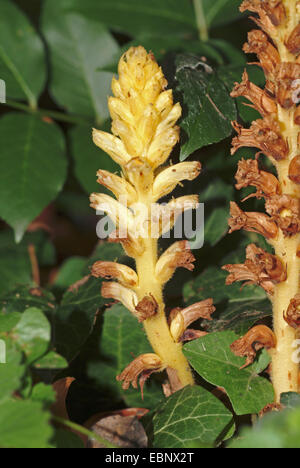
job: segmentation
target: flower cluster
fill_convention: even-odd
[[[139,376],[141,387],[152,372],[159,372],[165,369],[175,371],[181,386],[193,383],[193,377],[181,349],[181,342],[196,337],[202,333],[186,329],[190,324],[200,318],[209,318],[214,309],[211,299],[171,314],[168,323],[165,314],[162,290],[179,266],[193,271],[195,259],[187,241],[177,241],[158,258],[157,238],[174,224],[177,217],[186,210],[196,208],[199,199],[194,195],[173,199],[166,205],[160,205],[157,201],[171,192],[184,180],[193,180],[200,174],[201,166],[199,162],[185,162],[173,165],[165,165],[173,148],[179,139],[179,128],[176,124],[181,115],[181,107],[179,103],[174,104],[172,90],[167,90],[167,81],[152,54],[148,54],[143,47],[132,47],[120,58],[118,79],[113,78],[112,89],[114,96],[109,98],[108,104],[112,120],[112,134],[97,130],[92,131],[94,143],[112,157],[121,167],[121,175],[112,174],[104,170],[98,170],[98,182],[108,188],[116,198],[100,193],[91,194],[91,207],[108,213],[116,225],[116,230],[110,236],[109,241],[121,242],[127,254],[136,260],[136,272],[127,266],[112,262],[97,261],[91,270],[95,277],[115,280],[102,284],[102,296],[120,301],[144,326],[155,353],[139,356],[116,378],[123,383],[123,388],[127,389],[131,383],[136,389]],[[156,207],[155,212],[149,210],[154,203]],[[154,236],[153,224],[156,232]]]
[[[223,266],[230,273],[226,284],[231,284],[236,281],[246,281],[246,284],[256,284],[262,287],[272,299],[274,310],[280,312],[279,316],[274,316],[275,336],[271,330],[255,328],[231,346],[235,354],[247,356],[247,364],[253,361],[255,350],[262,348],[252,344],[257,342],[269,348],[277,348],[274,352],[279,363],[279,354],[287,343],[287,336],[293,336],[286,329],[287,323],[294,328],[300,328],[299,311],[299,278],[300,266],[299,262],[300,226],[300,125],[299,89],[300,67],[300,2],[296,0],[244,0],[240,8],[242,12],[249,10],[257,15],[253,19],[260,28],[250,32],[243,50],[247,53],[256,54],[259,60],[257,64],[263,69],[266,79],[265,89],[262,89],[250,82],[248,72],[244,72],[241,83],[236,83],[230,96],[247,98],[250,106],[260,112],[261,118],[253,122],[250,128],[245,128],[237,122],[232,123],[238,135],[233,139],[232,154],[242,147],[251,147],[259,149],[255,159],[243,159],[239,162],[236,177],[236,189],[254,187],[256,191],[250,194],[244,201],[252,197],[265,200],[266,213],[245,212],[235,203],[231,202],[230,232],[242,229],[263,235],[275,250],[275,255],[268,253],[252,244],[247,247],[245,264]],[[265,155],[276,168],[277,176],[263,169],[260,163],[260,153]],[[295,382],[293,389],[298,389]]]

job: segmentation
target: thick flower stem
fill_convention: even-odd
[[[176,390],[187,385],[193,385],[194,381],[192,373],[187,360],[183,354],[181,343],[176,343],[171,335],[165,314],[165,309],[162,290],[162,285],[156,277],[155,272],[155,268],[157,260],[158,243],[156,239],[149,238],[144,239],[145,250],[143,254],[136,259],[136,266],[139,279],[139,289],[138,294],[139,300],[150,294],[154,297],[158,305],[158,311],[156,315],[144,321],[144,328],[150,343],[154,351],[161,359],[165,366],[175,370],[181,386],[176,385]],[[171,381],[171,386],[174,387]]]
[[[290,392],[298,392],[298,382],[299,364],[293,361],[292,357],[295,350],[295,341],[297,337],[297,330],[290,327],[284,319],[284,313],[287,309],[291,300],[299,291],[300,259],[295,255],[300,241],[299,236],[295,236],[291,238],[283,238],[275,244],[275,250],[277,255],[281,256],[287,264],[288,280],[276,286],[273,303],[274,330],[277,341],[276,349],[272,353],[272,380],[275,392],[276,402],[280,403],[280,397],[281,393]]]

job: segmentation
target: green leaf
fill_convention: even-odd
[[[1,351],[3,343],[5,346],[5,358],[6,362],[4,363],[0,360],[0,402],[8,399],[14,392],[19,390],[22,384],[22,380],[24,376],[25,371],[25,367],[22,363],[22,353],[18,350],[13,342],[5,336],[0,333],[1,347]],[[3,358],[2,354],[0,357]]]
[[[89,278],[87,282],[76,289],[72,291],[67,291],[64,295],[60,306],[56,309],[53,322],[54,330],[54,337],[55,347],[59,353],[69,361],[74,357],[86,340],[92,330],[96,314],[104,305],[106,300],[102,298],[100,293],[101,285],[101,280],[94,278]]]
[[[234,331],[240,335],[244,334],[257,322],[264,318],[272,316],[272,306],[269,299],[260,300],[256,300],[229,301],[225,306],[219,305],[218,308],[218,316],[211,322],[204,322],[206,330],[210,332],[222,331],[229,329]]]
[[[142,400],[141,393],[137,390],[131,388],[125,391],[122,388],[120,383],[116,381],[116,376],[120,374],[133,359],[133,355],[138,356],[145,353],[153,352],[147,340],[142,327],[128,310],[121,305],[116,305],[111,308],[106,310],[103,317],[102,336],[98,338],[96,346],[94,344],[93,350],[87,349],[87,355],[89,356],[88,371],[88,376],[100,387],[105,388],[105,393],[114,399],[123,398],[126,403],[129,407],[152,407],[160,401],[163,397],[161,386],[155,380],[155,376],[151,376],[144,389],[144,400]]]
[[[64,139],[61,130],[53,123],[47,123],[34,116],[19,114],[8,114],[0,120],[1,157],[0,162],[0,195],[1,199],[0,216],[14,229],[16,241],[19,242],[22,238],[26,229],[32,220],[54,199],[61,189],[65,180],[67,163],[66,164]]]
[[[196,31],[195,17],[191,2],[187,0],[150,0],[145,1],[137,0],[115,0],[112,2],[109,0],[85,0],[84,4],[81,0],[70,0],[68,3],[70,9],[82,13],[89,18],[101,18],[101,21],[109,27],[117,31],[129,34],[130,36],[151,35],[155,35],[163,36],[167,35],[176,36],[182,36],[186,34],[190,34]]]
[[[92,18],[87,18],[69,11],[72,4],[69,0],[61,0],[57,2],[47,0],[44,5],[42,28],[50,49],[50,57],[52,68],[52,77],[50,85],[51,92],[58,104],[65,108],[70,112],[93,118],[97,121],[103,121],[108,116],[107,103],[107,97],[110,92],[111,73],[96,71],[111,62],[113,55],[118,51],[118,45],[101,21],[101,15],[96,15]]]
[[[52,386],[51,385],[47,385],[43,383],[38,383],[33,387],[31,395],[31,400],[35,402],[40,402],[43,406],[50,407],[56,400],[56,395],[54,390]]]
[[[1,0],[0,5],[0,77],[6,82],[6,90],[8,98],[21,99],[26,99],[32,107],[36,106],[38,98],[44,87],[46,79],[46,64],[44,48],[42,41],[28,19],[12,1],[5,0]]]
[[[28,364],[35,361],[39,358],[48,350],[51,336],[51,329],[50,324],[46,317],[39,309],[33,308],[29,308],[23,313],[21,318],[13,332],[15,339],[26,355]]]
[[[214,445],[217,440],[230,424],[232,421],[232,414],[220,401],[209,392],[200,386],[187,387],[175,393],[158,406],[154,411],[150,421],[149,415],[146,418],[146,430],[150,439],[151,445],[155,448],[184,448]]]
[[[0,312],[0,333],[6,333],[11,331],[17,324],[20,320],[22,315],[18,312],[12,312],[9,314],[5,314],[3,310],[1,311]]]
[[[17,400],[11,400],[0,403],[0,446],[3,448],[50,448],[50,440],[53,434],[53,431],[49,423],[51,415],[42,409],[42,405],[36,402]]]
[[[55,369],[53,370],[60,369],[64,369],[69,366],[68,365],[67,361],[61,356],[55,352],[51,351],[33,364],[36,369]]]
[[[236,334],[230,331],[212,333],[199,339],[185,345],[184,349],[184,353],[193,367],[205,380],[214,385],[219,386],[224,388],[233,406],[235,412],[239,415],[257,413],[263,409],[268,404],[274,402],[274,392],[271,383],[265,379],[258,376],[257,370],[261,370],[257,363],[240,370],[246,359],[234,355],[230,349],[230,345],[239,338]]]
[[[275,412],[266,415],[252,428],[244,428],[239,436],[229,444],[229,448],[300,448],[300,409],[299,406],[293,409],[289,409],[279,412]]]
[[[75,164],[75,174],[81,185],[88,194],[95,192],[105,192],[110,193],[104,187],[97,183],[97,176],[96,174],[99,169],[104,169],[114,173],[119,169],[119,166],[103,151],[93,143],[91,131],[91,127],[85,126],[74,126],[70,132],[71,149]],[[108,123],[101,130],[110,131]]]
[[[230,23],[235,20],[242,16],[239,11],[239,7],[241,3],[240,0],[213,0],[215,1],[207,0],[203,0],[203,7],[207,23],[209,27],[215,27]]]
[[[65,290],[78,281],[83,278],[83,270],[86,264],[86,258],[82,257],[71,257],[66,260],[62,265],[55,280],[54,284],[55,288],[57,288]]]
[[[298,393],[292,392],[288,392],[286,393],[282,393],[281,396],[281,404],[286,407],[292,409],[298,407],[300,407],[300,396]]]
[[[181,54],[176,57],[176,72],[175,76],[178,83],[177,90],[181,93],[183,108],[186,109],[183,115],[180,125],[182,129],[185,133],[182,139],[183,144],[181,148],[180,160],[184,160],[194,151],[203,147],[220,141],[231,135],[232,131],[231,121],[236,119],[237,116],[235,104],[229,94],[227,89],[214,70],[200,59],[194,56]]]
[[[217,304],[225,300],[230,304],[238,302],[253,300],[261,300],[266,298],[265,292],[259,287],[250,285],[241,289],[241,284],[235,284],[228,286],[225,283],[228,273],[224,271],[220,268],[211,266],[198,276],[185,284],[183,292],[185,300],[190,304],[206,299],[207,297],[211,297],[214,299],[214,303]]]
[[[50,292],[40,289],[38,295],[32,293],[34,292],[26,286],[22,286],[10,292],[1,299],[0,304],[0,308],[4,314],[10,314],[16,312],[22,313],[29,308],[33,307],[37,308],[46,314],[50,319],[52,315],[55,308],[55,298]]]
[[[78,435],[75,434],[70,431],[62,429],[56,429],[55,434],[53,441],[55,448],[64,448],[62,449],[71,448],[85,448],[84,442],[80,439]]]
[[[209,243],[211,246],[215,246],[228,232],[228,228],[229,208],[220,207],[213,210],[213,211],[205,222],[205,241]]]
[[[12,231],[4,231],[0,233],[0,255],[1,259],[0,266],[0,295],[2,296],[15,288],[17,284],[28,284],[32,283],[32,274],[30,261],[27,248],[22,244],[16,245],[12,235]]]

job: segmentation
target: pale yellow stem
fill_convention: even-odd
[[[287,271],[288,277],[286,281],[276,286],[273,301],[273,310],[274,330],[277,340],[277,344],[276,348],[272,353],[272,380],[276,397],[276,402],[280,403],[280,397],[281,393],[293,391],[298,392],[298,386],[299,364],[293,360],[293,355],[295,350],[297,335],[297,331],[290,327],[284,319],[284,314],[288,308],[290,301],[299,291],[300,265],[300,258],[296,257],[297,249],[300,243],[300,234],[285,238],[281,232],[276,242],[272,242],[276,253],[287,266]],[[281,128],[282,133],[288,142],[290,151],[288,159],[276,164],[277,170],[283,193],[300,198],[300,188],[289,179],[288,175],[289,165],[292,159],[299,153],[298,142],[298,135],[300,128],[294,122],[294,109],[289,110],[285,110],[278,104],[278,118]],[[283,0],[287,14],[287,19],[280,28],[278,28],[276,36],[272,38],[276,44],[279,51],[282,62],[296,62],[295,56],[288,51],[285,45],[286,40],[299,22],[299,12],[296,5],[296,0]]]
[[[158,305],[158,312],[155,316],[145,320],[143,324],[149,341],[154,351],[162,360],[165,366],[175,370],[182,387],[194,384],[193,375],[187,360],[183,354],[181,343],[176,343],[171,335],[165,313],[165,309],[163,297],[163,286],[155,274],[155,268],[158,257],[158,240],[151,237],[149,232],[149,237],[143,240],[145,249],[143,254],[136,258],[136,264],[139,281],[139,287],[137,292],[139,300],[150,294],[154,297]],[[139,198],[148,208],[150,214],[152,198],[140,193]]]

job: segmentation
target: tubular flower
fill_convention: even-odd
[[[249,129],[242,128],[237,122],[233,122],[233,126],[239,135],[233,140],[232,154],[235,154],[237,150],[243,147],[251,147],[258,148],[272,160],[279,161],[287,158],[289,150],[287,142],[282,136],[280,132],[280,127],[278,123],[270,117],[267,117],[262,120],[258,120],[254,122]]]
[[[182,267],[192,271],[194,259],[188,243],[184,241],[177,242],[158,258],[158,238],[173,227],[177,217],[187,210],[198,208],[198,198],[195,194],[170,200],[167,204],[158,204],[158,200],[167,195],[182,181],[195,179],[201,171],[201,164],[197,162],[186,162],[160,167],[166,163],[173,148],[179,140],[179,128],[176,123],[181,116],[181,107],[179,103],[174,103],[172,90],[166,89],[168,84],[152,53],[148,54],[142,46],[130,48],[120,59],[118,70],[118,78],[113,78],[112,83],[113,96],[109,98],[108,105],[112,120],[112,134],[93,129],[93,139],[95,144],[110,155],[112,159],[121,166],[121,175],[116,175],[100,169],[97,174],[99,183],[109,189],[117,199],[101,194],[91,194],[91,206],[101,212],[106,212],[115,224],[115,231],[111,233],[108,240],[112,242],[121,242],[125,252],[135,260],[136,271],[114,262],[96,262],[92,269],[92,275],[117,281],[102,284],[102,293],[103,297],[119,301],[126,306],[143,326],[155,354],[143,355],[133,361],[121,374],[117,379],[123,382],[123,388],[127,389],[131,383],[136,389],[138,376],[142,376],[140,382],[142,387],[146,379],[152,372],[166,369],[170,382],[170,388],[175,391],[186,385],[193,385],[194,381],[193,376],[182,350],[181,342],[173,337],[166,317],[163,296],[163,287],[172,276],[177,268]]]
[[[257,192],[246,198],[254,197],[258,198],[267,197],[272,195],[276,195],[281,193],[281,189],[280,184],[277,178],[272,174],[265,171],[259,169],[258,161],[250,159],[246,160],[242,159],[238,164],[238,170],[235,177],[237,182],[236,187],[239,190],[248,186],[252,186],[257,188]]]
[[[262,116],[266,117],[277,112],[277,106],[274,101],[267,93],[257,86],[249,81],[248,73],[244,70],[243,79],[241,83],[236,83],[234,88],[231,93],[231,97],[240,97],[242,96],[246,98],[252,103],[251,107],[255,108]]]
[[[265,73],[267,78],[273,78],[275,74],[277,64],[280,64],[280,56],[277,50],[271,43],[267,35],[260,30],[253,30],[248,35],[248,43],[245,44],[243,49],[245,53],[252,53],[257,54],[260,61],[259,64],[263,69]],[[263,92],[259,87],[260,93]]]
[[[164,368],[161,359],[155,354],[148,353],[150,354],[144,354],[138,357],[131,362],[117,378],[118,381],[122,382],[122,388],[126,390],[130,387],[130,383],[136,390],[138,387],[138,379],[140,375],[139,383],[140,383],[141,390],[143,393],[143,387],[146,380],[153,372],[161,372]]]
[[[259,284],[272,298],[274,332],[255,327],[243,338],[232,345],[233,351],[240,355],[246,355],[248,364],[253,361],[257,347],[267,344],[272,358],[272,377],[276,398],[276,404],[280,403],[281,393],[299,390],[298,382],[299,366],[292,359],[293,347],[300,324],[299,315],[300,237],[300,84],[300,0],[243,0],[240,11],[249,10],[257,15],[254,20],[262,30],[255,30],[249,33],[248,42],[244,47],[245,53],[255,53],[266,76],[266,85],[264,90],[251,83],[245,71],[241,84],[236,84],[231,96],[245,96],[263,117],[253,122],[249,128],[244,128],[236,122],[232,123],[238,135],[233,139],[232,154],[242,147],[254,147],[267,156],[275,167],[277,176],[260,169],[257,156],[255,160],[240,160],[236,177],[236,188],[241,189],[252,185],[257,191],[246,198],[255,197],[264,199],[266,213],[243,212],[235,202],[231,204],[230,232],[242,229],[263,235],[275,251],[275,255],[268,254],[252,244],[247,248],[245,264],[227,265],[222,267],[230,273],[227,279],[227,285],[239,280]],[[260,336],[263,331],[266,336]]]
[[[255,246],[255,244],[252,244],[247,247],[246,254],[246,260],[244,264],[226,265],[222,268],[231,274],[227,277],[226,284],[229,285],[237,281],[248,281],[244,284],[256,284],[260,286],[269,294],[274,295],[274,284],[285,281],[287,277],[286,270],[283,264],[279,258],[266,252],[262,249]]]
[[[235,202],[231,202],[231,206],[230,210],[231,218],[229,219],[230,233],[231,233],[237,230],[244,229],[250,232],[254,232],[262,235],[268,239],[271,238],[276,238],[278,234],[278,229],[276,223],[268,216],[262,213],[252,212],[245,212],[241,210]]]
[[[192,323],[201,318],[208,320],[212,320],[211,317],[212,313],[214,313],[216,309],[213,305],[213,299],[208,299],[203,301],[196,303],[184,309],[176,309],[172,311],[169,318],[170,326],[171,333],[175,341],[190,341],[205,335],[207,333],[197,330],[187,330],[188,326]]]
[[[243,337],[234,342],[231,346],[232,352],[238,356],[246,357],[246,363],[240,368],[242,369],[253,363],[254,360],[258,351],[263,348],[270,349],[276,347],[276,337],[271,329],[263,325],[259,325],[254,327]]]

